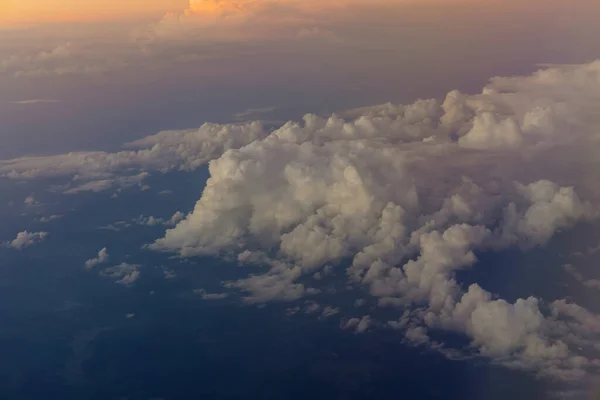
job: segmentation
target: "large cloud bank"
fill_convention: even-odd
[[[598,216],[599,192],[600,61],[584,65],[551,68],[527,77],[496,78],[477,96],[451,91],[443,102],[422,100],[410,105],[387,105],[350,111],[348,120],[307,115],[302,123],[291,122],[242,148],[232,149],[210,162],[210,178],[192,213],[151,246],[157,250],[178,252],[183,257],[228,253],[237,255],[240,264],[262,264],[267,272],[223,284],[228,288],[242,291],[249,302],[296,300],[319,292],[312,275],[330,265],[350,260],[345,273],[352,284],[366,287],[382,306],[399,307],[401,318],[390,325],[404,330],[407,338],[422,343],[429,341],[427,333],[442,330],[462,333],[471,339],[472,351],[517,366],[562,379],[583,379],[587,372],[600,368],[597,316],[577,305],[561,300],[546,307],[534,296],[511,303],[496,297],[476,284],[464,288],[456,281],[455,271],[473,266],[477,261],[476,253],[519,246],[525,249],[545,244],[558,231]],[[370,317],[345,324],[363,331],[376,323]]]
[[[578,305],[561,299],[548,305],[533,296],[510,302],[498,298],[477,284],[465,287],[456,280],[456,271],[474,266],[478,253],[516,247],[529,248],[546,244],[556,232],[597,218],[600,204],[600,113],[600,60],[586,65],[552,67],[526,77],[493,78],[480,94],[468,95],[453,90],[443,101],[421,100],[409,105],[390,104],[359,109],[326,118],[308,114],[301,123],[290,122],[269,133],[259,122],[227,125],[206,124],[197,130],[164,132],[133,143],[137,149],[114,153],[73,153],[50,157],[30,157],[0,162],[0,174],[11,179],[63,176],[86,182],[74,189],[109,186],[138,179],[141,174],[175,169],[192,170],[209,162],[210,178],[193,211],[150,247],[187,257],[224,254],[236,256],[240,263],[260,265],[266,272],[223,283],[226,289],[240,292],[248,302],[293,301],[319,293],[319,283],[325,277],[331,278],[332,265],[344,266],[346,277],[334,276],[356,287],[365,288],[381,307],[397,307],[398,319],[384,322],[368,315],[341,324],[360,333],[383,324],[402,331],[407,341],[444,348],[434,337],[439,331],[464,334],[472,345],[465,351],[487,356],[506,364],[569,380],[582,379],[599,368],[598,316]],[[114,269],[111,275],[127,285],[140,275],[136,267]]]

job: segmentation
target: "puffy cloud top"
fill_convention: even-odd
[[[48,232],[34,232],[22,231],[17,234],[16,238],[11,241],[5,243],[6,246],[11,247],[18,250],[22,250],[33,245],[38,243],[44,240],[48,236]]]

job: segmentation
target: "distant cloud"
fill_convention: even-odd
[[[33,195],[31,195],[26,197],[23,203],[28,207],[32,207],[36,206],[40,204],[35,198]]]
[[[134,264],[122,263],[113,267],[105,268],[101,273],[101,275],[109,277],[114,278],[116,283],[126,286],[130,286],[141,277],[141,273],[139,269],[141,265]]]
[[[163,267],[163,272],[165,280],[166,279],[173,279],[177,277],[177,276],[176,272],[170,269],[166,268]]]
[[[194,289],[193,293],[200,296],[204,300],[219,300],[227,298],[230,295],[227,293],[210,293],[208,292],[204,289]]]
[[[132,221],[139,225],[152,226],[162,226],[173,227],[177,225],[181,221],[185,218],[185,214],[177,210],[169,219],[159,218],[161,217],[145,216],[141,215],[137,218]]]
[[[26,105],[42,104],[47,103],[58,103],[62,102],[60,100],[46,99],[28,99],[30,100],[12,101],[10,102],[11,104]]]
[[[5,242],[5,246],[20,250],[24,249],[31,246],[43,241],[49,234],[46,232],[33,232],[23,231],[18,233],[15,239],[9,242]]]
[[[248,118],[249,117],[253,117],[257,115],[262,114],[272,113],[275,109],[275,107],[266,107],[264,108],[250,108],[240,112],[234,114],[234,118],[238,120],[243,120]]]
[[[63,215],[55,214],[57,215],[44,216],[39,219],[39,221],[43,223],[47,223],[61,218],[63,217]]]
[[[98,256],[95,258],[90,259],[85,262],[85,268],[89,270],[93,268],[98,265],[105,263],[109,260],[109,255],[106,247],[104,247],[98,252]]]
[[[366,315],[359,318],[351,318],[346,320],[341,323],[341,329],[349,329],[353,330],[357,333],[363,333],[373,326],[374,322],[370,316]]]
[[[576,267],[571,264],[563,265],[564,270],[570,275],[577,281],[587,288],[598,289],[600,290],[600,279],[585,279],[582,273],[578,271]]]
[[[321,314],[321,317],[326,318],[338,314],[340,311],[340,309],[329,306],[325,306]]]

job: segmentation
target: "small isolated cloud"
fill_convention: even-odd
[[[355,300],[353,305],[356,309],[357,308],[361,307],[366,304],[367,301],[365,299],[361,298]]]
[[[116,283],[122,285],[129,286],[139,279],[141,273],[139,269],[140,265],[124,263],[118,265],[104,269],[101,273],[101,275],[109,277],[114,278]]]
[[[23,204],[27,207],[32,207],[40,205],[40,203],[35,199],[36,198],[32,195],[25,197]]]
[[[9,242],[5,242],[5,246],[13,248],[19,250],[21,250],[41,242],[48,236],[48,232],[34,232],[22,231],[17,234],[16,238]]]
[[[27,99],[29,100],[13,101],[9,102],[12,104],[22,105],[26,105],[45,104],[60,103],[60,100],[46,99]]]
[[[340,309],[329,306],[325,306],[322,311],[321,316],[323,318],[327,318],[337,314],[340,312]]]
[[[126,315],[125,313],[125,318],[130,319],[135,317],[135,313],[127,313]]]
[[[39,221],[43,223],[47,223],[61,218],[63,217],[63,215],[55,214],[56,215],[44,216],[39,219]]]
[[[210,293],[208,292],[204,289],[194,289],[193,293],[200,296],[204,300],[219,300],[227,298],[230,295],[227,293]]]
[[[373,320],[370,316],[366,315],[359,318],[351,318],[341,322],[341,328],[347,330],[353,330],[357,333],[363,333],[367,331],[371,327],[375,324]]]
[[[90,259],[85,262],[85,268],[89,270],[93,268],[98,265],[106,263],[109,259],[109,255],[106,247],[103,247],[98,253],[97,257],[95,258]]]
[[[163,267],[163,272],[165,280],[166,279],[173,279],[177,277],[177,275],[175,272],[175,271]]]

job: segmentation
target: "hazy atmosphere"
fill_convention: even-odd
[[[599,385],[600,349],[600,2],[587,0],[146,0],[87,2],[70,0],[0,0],[0,205],[0,399],[509,399],[593,399]]]

